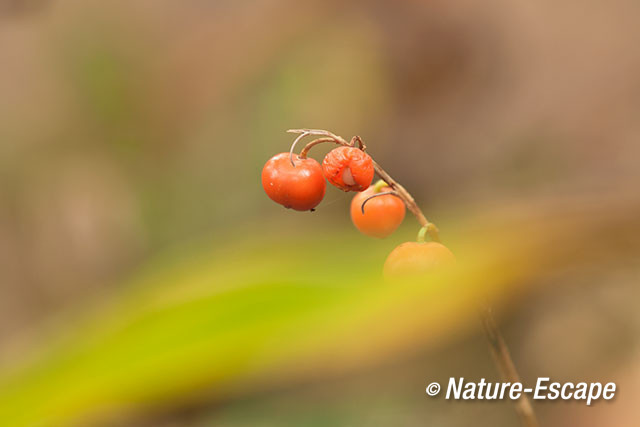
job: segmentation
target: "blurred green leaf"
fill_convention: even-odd
[[[307,234],[304,240],[292,234],[264,235],[260,238],[231,238],[177,252],[150,265],[110,299],[70,318],[66,326],[67,335],[57,334],[35,349],[37,356],[6,369],[0,379],[0,424],[14,426],[40,424],[55,425],[138,409],[162,402],[176,404],[185,399],[210,399],[225,398],[300,378],[312,379],[366,366],[425,345],[431,345],[476,323],[475,304],[486,297],[504,298],[562,260],[562,266],[587,254],[574,249],[584,247],[587,229],[608,237],[599,243],[625,238],[637,219],[628,208],[624,216],[611,223],[608,216],[574,214],[509,222],[483,220],[483,227],[473,234],[459,225],[447,224],[449,244],[460,257],[456,268],[436,274],[419,283],[384,284],[379,278],[382,262],[390,247],[389,241],[370,242],[352,233]]]

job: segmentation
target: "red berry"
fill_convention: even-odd
[[[392,234],[401,224],[405,216],[405,205],[401,199],[391,194],[383,195],[372,198],[366,202],[364,212],[362,210],[362,204],[368,198],[377,193],[388,191],[391,189],[385,185],[379,189],[377,185],[370,187],[366,190],[355,195],[351,203],[351,207],[350,211],[352,220],[357,229],[364,234],[372,237],[383,238]]]
[[[390,253],[385,262],[384,267],[384,275],[388,278],[393,278],[420,275],[430,272],[441,267],[453,264],[455,260],[453,253],[446,247],[440,243],[436,242],[428,242],[424,243],[412,242],[407,242],[398,246]]]
[[[285,207],[300,211],[310,210],[316,207],[323,199],[326,189],[326,185],[320,164],[315,159],[307,158],[303,159],[296,155],[293,156],[295,167],[291,163],[289,153],[281,153],[274,156],[266,162],[262,172],[262,185],[269,198]]]
[[[322,166],[325,177],[335,186],[345,191],[363,191],[370,186],[373,179],[374,173],[373,161],[370,156],[358,148],[342,146],[332,150],[326,156],[323,161]]]

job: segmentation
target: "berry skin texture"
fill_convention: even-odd
[[[342,146],[334,149],[327,154],[323,160],[322,167],[325,176],[330,183],[344,191],[363,191],[369,187],[373,179],[374,173],[373,161],[371,157],[359,148]]]
[[[391,190],[387,186],[377,189],[373,185],[366,190],[355,195],[352,200],[350,210],[352,222],[360,232],[368,236],[378,238],[385,238],[392,234],[401,224],[405,216],[405,205],[401,199],[393,195],[388,194],[375,197],[367,201],[365,205],[364,214],[362,212],[362,203],[369,197],[377,193]]]
[[[309,158],[302,159],[294,155],[295,168],[291,163],[289,153],[279,153],[267,161],[262,171],[262,185],[269,198],[285,207],[300,211],[312,210],[322,201],[326,190],[326,184],[320,164],[316,160]]]
[[[420,276],[455,263],[455,257],[449,249],[440,243],[436,242],[427,242],[423,243],[415,242],[405,242],[394,249],[387,258],[384,265],[384,276],[391,279],[402,277]]]

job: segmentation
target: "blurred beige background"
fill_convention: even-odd
[[[346,137],[359,133],[376,159],[417,197],[428,212],[490,209],[526,200],[558,200],[579,195],[636,193],[640,177],[640,49],[640,3],[629,0],[602,2],[566,1],[384,1],[364,2],[268,0],[242,1],[160,1],[0,0],[0,344],[18,340],[46,320],[106,291],[155,254],[198,237],[248,225],[285,220],[294,229],[306,219],[276,209],[262,193],[258,179],[263,163],[274,153],[287,150],[292,138],[283,131],[292,127],[326,128]],[[587,410],[578,404],[540,404],[545,425],[638,425],[640,416],[633,404],[640,395],[638,263],[602,267],[595,263],[592,270],[566,271],[504,318],[505,332],[525,376],[541,374],[586,379],[604,377],[618,380],[620,393],[614,403],[601,403]],[[480,336],[471,336],[407,364],[390,366],[373,380],[370,375],[274,393],[210,413],[210,407],[138,421],[152,425],[386,425],[452,425],[509,425],[513,418],[506,406],[434,402],[407,392],[406,383],[421,388],[424,377],[479,374],[474,362],[494,375]],[[331,188],[324,201],[322,223],[348,227],[347,196]],[[295,416],[281,420],[275,414],[293,407]]]

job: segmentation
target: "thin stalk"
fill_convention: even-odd
[[[420,243],[425,243],[425,237],[428,232],[433,228],[435,227],[435,225],[431,223],[426,224],[428,225],[422,227],[419,231],[417,237],[417,242]]]
[[[412,213],[422,227],[429,227],[427,231],[432,240],[436,242],[440,242],[439,230],[436,226],[429,222],[419,207],[410,193],[400,184],[394,179],[374,160],[373,163],[375,171],[397,194],[404,202],[407,207]]]
[[[341,145],[346,145],[346,146],[350,145],[348,143],[344,144],[341,142],[335,140],[335,139],[329,137],[325,137],[323,138],[319,138],[312,141],[307,144],[302,150],[299,156],[299,157],[303,159],[307,157],[308,153],[309,150],[314,146],[322,143],[329,142]]]
[[[489,306],[484,306],[481,312],[481,318],[486,337],[489,344],[493,359],[497,366],[504,380],[511,383],[521,383],[521,379],[514,364],[507,346],[498,328],[493,315],[492,310]],[[515,409],[520,418],[522,425],[526,427],[538,427],[538,423],[533,408],[529,399],[523,392],[515,403]]]

